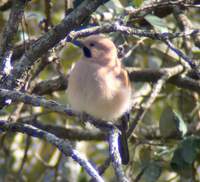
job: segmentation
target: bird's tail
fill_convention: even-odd
[[[118,142],[120,157],[121,155],[122,164],[127,165],[129,161],[129,153],[128,144],[127,140],[126,131],[121,130],[121,134],[119,135]]]
[[[117,127],[120,129],[121,133],[119,136],[118,140],[119,152],[121,157],[122,163],[122,164],[127,165],[129,161],[129,151],[127,139],[127,135],[126,132],[128,127],[129,117],[129,113],[125,113],[122,117],[121,120],[121,124]]]

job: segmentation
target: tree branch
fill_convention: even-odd
[[[151,3],[139,8],[135,9],[126,10],[127,14],[131,17],[129,18],[136,18],[143,17],[148,14],[153,12],[160,17],[161,13],[156,13],[156,10],[160,12],[161,8],[163,12],[164,9],[170,8],[172,13],[172,7],[176,6],[187,7],[188,5],[192,5],[192,3],[190,4],[186,3],[186,0],[177,0],[173,1],[169,0],[158,0],[160,1],[155,1],[151,2],[150,0]]]
[[[76,112],[71,110],[68,106],[55,102],[57,101],[49,100],[45,99],[44,97],[32,95],[18,91],[14,91],[0,88],[0,97],[4,98],[5,100],[10,99],[14,102],[21,102],[34,106],[41,106],[50,110],[53,111],[65,114],[69,116],[79,116],[80,113],[76,113]],[[103,131],[110,131],[110,130],[113,126],[113,124],[102,120],[98,120],[87,114],[83,114],[85,118],[85,121],[90,123],[94,125],[95,127],[100,128],[105,130]]]
[[[6,63],[6,59],[10,53],[9,53],[12,49],[12,41],[14,37],[17,32],[19,24],[22,18],[24,12],[25,2],[27,1],[23,0],[24,1],[18,0],[13,0],[12,6],[8,21],[5,26],[2,34],[0,40],[1,40],[0,47],[0,71],[2,75]]]
[[[57,147],[64,155],[69,156],[70,156],[83,167],[88,174],[95,180],[99,182],[103,182],[104,181],[102,178],[94,168],[79,152],[72,148],[72,147],[68,141],[61,139],[50,133],[46,131],[42,130],[30,125],[17,122],[18,123],[9,123],[6,121],[1,120],[0,123],[0,129],[3,131],[7,131],[24,133],[33,137],[37,137],[38,138],[43,139]]]
[[[86,0],[64,18],[62,22],[54,27],[32,44],[30,47],[17,63],[13,65],[13,69],[10,75],[5,78],[4,81],[4,87],[2,88],[12,89],[16,87],[17,85],[17,80],[21,78],[25,72],[26,71],[36,62],[36,60],[53,47],[68,34],[71,30],[75,29],[80,26],[85,19],[86,18],[92,13],[102,4],[108,1],[108,0],[97,0],[89,1],[91,0]],[[20,85],[21,86],[24,84]]]
[[[164,75],[165,69],[169,69],[168,68],[154,69],[150,69],[132,68],[127,68],[128,74],[129,72],[129,77],[132,82],[155,82]],[[45,80],[40,82],[34,87],[33,92],[39,95],[49,94],[55,91],[63,90],[67,89],[67,84],[68,80],[67,79],[68,77],[57,76],[49,80]],[[167,83],[170,83],[178,87],[198,92],[199,94],[200,90],[200,83],[197,81],[191,78],[186,76],[177,75],[167,80]],[[183,66],[179,64],[178,68],[179,67],[184,70]]]
[[[29,124],[34,126],[40,129],[44,130],[53,134],[60,138],[65,139],[73,140],[77,140],[82,141],[82,140],[87,141],[93,140],[100,141],[104,140],[108,137],[107,136],[105,133],[97,131],[86,130],[75,128],[66,128],[62,126],[58,126],[49,124],[43,124],[43,122],[41,121],[39,121],[35,118],[28,117],[26,118],[20,118],[19,121],[25,124]]]
[[[121,158],[119,153],[118,144],[119,130],[116,128],[114,127],[110,130],[109,135],[109,140],[110,154],[112,161],[113,167],[115,171],[115,173],[117,177],[117,181],[122,182],[128,182],[128,180],[125,175],[123,170],[122,165]]]
[[[77,113],[76,113],[70,109],[66,106],[58,103],[56,101],[50,100],[45,99],[44,97],[31,95],[24,93],[23,93],[19,91],[13,91],[5,89],[0,89],[0,96],[6,99],[10,99],[14,102],[22,102],[26,104],[29,104],[33,106],[42,106],[51,110],[52,111],[63,113],[68,115],[71,116],[77,115]]]

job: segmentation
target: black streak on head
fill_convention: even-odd
[[[84,46],[83,49],[84,56],[88,58],[91,58],[92,56],[90,49],[88,49],[88,48]]]

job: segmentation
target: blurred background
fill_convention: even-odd
[[[199,136],[200,106],[198,93],[188,89],[182,89],[170,84],[166,84],[159,96],[135,130],[129,141],[129,147],[131,158],[130,164],[124,167],[127,175],[132,181],[153,182],[200,181],[200,158],[199,154],[200,140]],[[40,182],[66,181],[73,182],[84,182],[90,179],[83,169],[75,162],[71,158],[67,158],[53,146],[47,142],[18,133],[0,132],[0,181],[5,182],[15,181]],[[80,25],[80,29],[90,26],[103,24],[121,20],[129,26],[144,30],[162,32],[177,32],[200,28],[200,7],[184,6],[178,4],[170,7],[170,2],[158,7],[147,13],[140,11],[131,16],[134,10],[155,4],[160,1],[148,0],[111,0],[99,8]],[[78,119],[50,111],[41,107],[34,107],[20,103],[15,103],[1,110],[0,119],[10,120],[10,122],[34,122],[60,137],[69,139],[72,145],[91,162],[96,166],[102,165],[108,156],[108,145],[105,139],[105,135],[91,125],[80,123]],[[42,95],[63,104],[68,104],[66,93],[67,84],[66,80],[71,67],[81,56],[81,50],[64,40],[39,59],[28,74],[25,87],[23,89],[31,94]],[[82,0],[32,0],[26,3],[24,15],[14,42],[14,50],[12,61],[18,61],[30,44],[46,33],[50,29],[61,22],[64,17],[80,4]],[[127,68],[136,67],[142,69],[157,69],[174,66],[179,62],[179,57],[160,41],[144,37],[132,36],[126,36],[118,33],[107,34],[116,44],[122,53],[123,63]],[[200,38],[187,36],[173,39],[172,41],[175,46],[187,55],[196,60],[200,60]],[[9,0],[0,0],[0,31],[1,33],[9,17],[11,4]],[[147,99],[151,90],[153,82],[134,82],[135,89],[141,93],[139,100],[140,104]],[[106,181],[116,181],[111,164],[104,175]],[[131,114],[132,119],[137,111],[137,107]],[[179,1],[186,4],[192,1]],[[80,135],[81,131],[85,132],[85,136]],[[194,5],[198,5],[198,1],[194,1]],[[191,78],[196,79],[192,74]]]

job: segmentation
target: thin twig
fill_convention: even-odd
[[[193,63],[192,59],[191,59],[178,49],[176,48],[175,47],[167,38],[165,41],[164,39],[164,41],[172,51],[176,53],[181,59],[180,58],[180,62],[184,67],[185,69],[190,70],[192,69],[190,68],[195,68],[195,64]]]
[[[45,24],[45,31],[46,33],[51,25],[52,27],[52,23],[51,12],[52,4],[51,0],[45,0],[45,13],[46,17]]]
[[[162,40],[167,38],[168,39],[172,39],[180,37],[189,36],[197,34],[200,34],[200,30],[198,29],[191,30],[186,32],[178,32],[172,33],[168,32],[160,33],[158,32],[145,30],[127,26],[119,23],[117,21],[113,23],[106,23],[100,26],[95,26],[79,30],[80,31],[71,31],[69,35],[68,33],[67,40],[69,42],[70,42],[78,38],[86,37],[90,35],[96,34],[105,33],[119,32],[125,34],[123,35],[131,36],[146,37],[157,40]]]
[[[28,135],[26,139],[26,146],[24,152],[23,158],[19,169],[18,172],[18,176],[20,177],[22,173],[24,166],[28,156],[28,151],[30,147],[31,143],[31,137]]]
[[[178,74],[182,72],[183,70],[184,69],[178,66],[176,66],[171,68],[165,69],[165,73],[154,85],[152,89],[152,93],[151,93],[149,98],[148,99],[139,110],[137,113],[137,114],[133,120],[134,121],[131,121],[127,134],[127,136],[130,136],[134,130],[137,125],[139,121],[141,121],[144,116],[149,108],[150,108],[153,103],[159,94],[163,86],[169,78]]]
[[[75,39],[82,37],[88,36],[94,34],[102,33],[119,32],[124,34],[125,35],[130,36],[149,37],[149,38],[158,40],[162,41],[168,45],[170,49],[178,55],[181,59],[181,63],[184,67],[185,69],[189,70],[192,68],[196,68],[196,65],[192,62],[194,62],[192,59],[185,55],[171,43],[169,39],[176,38],[182,36],[192,36],[200,33],[200,30],[192,30],[188,32],[171,33],[167,32],[163,33],[159,33],[154,31],[149,31],[138,29],[124,25],[117,21],[111,24],[105,24],[101,26],[92,27],[78,31],[74,32],[76,31],[71,32],[67,37],[67,41],[72,41]]]

